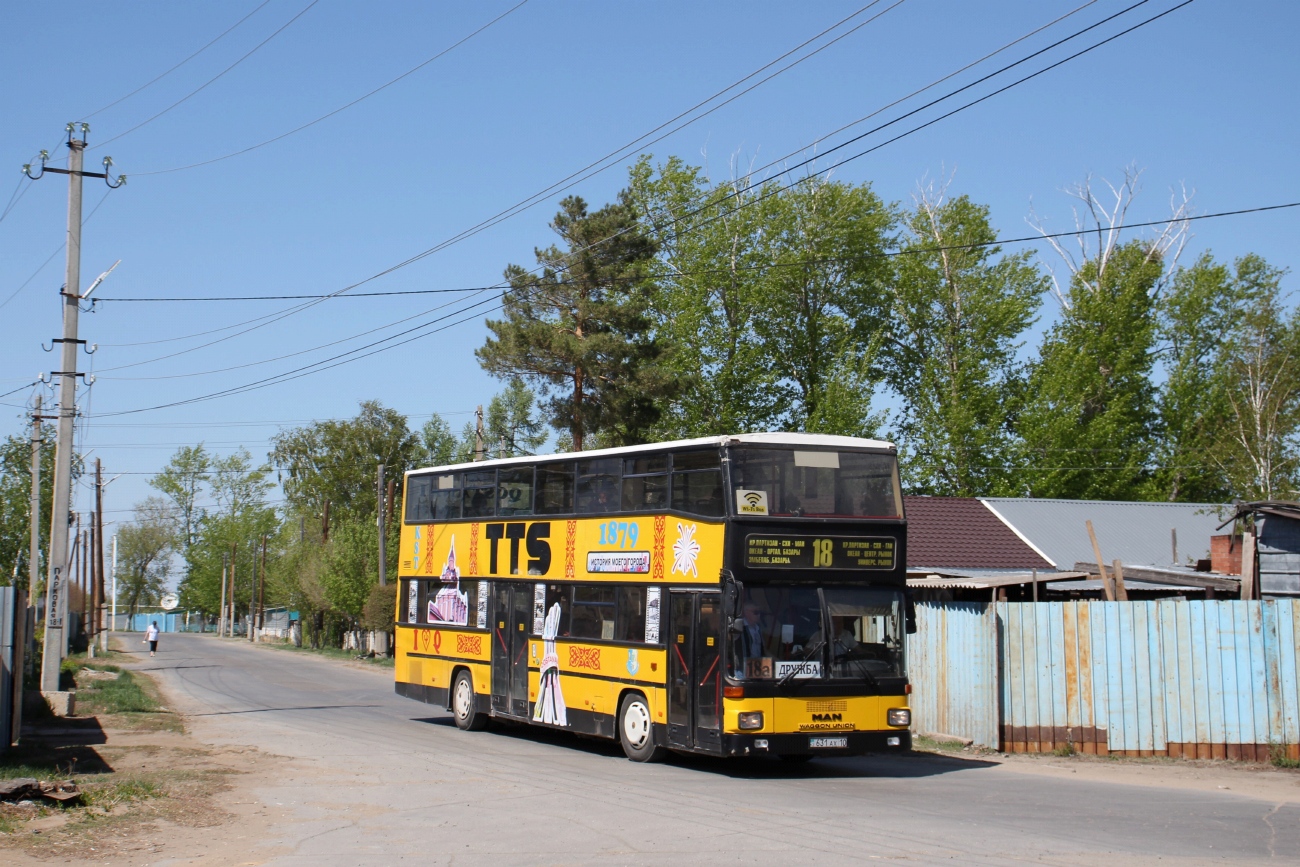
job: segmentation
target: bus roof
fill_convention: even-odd
[[[580,457],[585,460],[604,457],[705,446],[719,446],[729,443],[733,444],[780,445],[846,449],[881,450],[894,451],[894,445],[890,442],[838,435],[778,432],[763,432],[746,434],[716,436],[579,452],[492,459],[441,466],[419,468],[407,471],[407,474],[435,471],[445,472],[532,463]]]

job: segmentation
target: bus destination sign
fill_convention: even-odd
[[[782,534],[751,534],[746,537],[746,566],[750,568],[867,570],[889,570],[895,567],[895,539],[888,537],[786,535]]]

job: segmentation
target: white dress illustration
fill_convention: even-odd
[[[544,641],[544,655],[540,665],[539,692],[534,710],[533,719],[540,722],[567,727],[566,707],[562,693],[555,640],[557,635],[561,611],[560,603],[556,602],[545,618],[542,636]]]

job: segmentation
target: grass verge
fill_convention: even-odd
[[[258,645],[280,650],[314,655],[326,658],[344,661],[363,663],[380,667],[394,668],[395,660],[391,657],[384,656],[368,657],[361,656],[354,651],[347,651],[336,648],[323,648],[314,650],[308,646],[299,647],[287,642],[262,642]]]

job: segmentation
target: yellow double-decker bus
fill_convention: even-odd
[[[461,729],[478,730],[495,717],[616,739],[633,761],[657,761],[669,750],[724,756],[775,755],[791,759],[911,748],[905,642],[912,620],[905,590],[905,525],[895,449],[888,443],[838,436],[764,432],[541,457],[502,459],[411,471],[406,478],[396,625],[396,692],[449,709]]]

